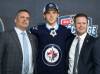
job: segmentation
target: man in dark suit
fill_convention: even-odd
[[[100,39],[98,42],[97,38],[95,38],[91,36],[87,33],[88,23],[88,18],[86,14],[81,13],[77,14],[74,18],[74,21],[76,29],[76,35],[77,36],[73,37],[72,42],[70,45],[69,56],[69,65],[68,74],[100,74],[100,51],[98,47],[100,47],[99,45],[100,41],[99,43]]]
[[[15,23],[16,25],[14,29],[9,31],[7,31],[1,34],[0,39],[0,74],[33,74],[35,59],[35,55],[36,43],[37,41],[35,40],[37,40],[35,36],[30,34],[29,32],[26,32],[26,30],[29,25],[30,14],[29,11],[28,11],[24,9],[20,10],[19,10],[16,15],[15,19]]]

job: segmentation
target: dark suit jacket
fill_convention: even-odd
[[[23,58],[21,46],[18,38],[17,34],[14,29],[9,31],[8,31],[1,34],[0,37],[0,74],[21,74],[22,70],[22,64]],[[37,40],[35,36],[34,36],[29,33],[27,33],[30,41],[31,43],[32,49],[33,61],[34,64],[35,60],[35,54],[36,46],[37,42],[36,44],[37,41],[35,40]]]
[[[88,34],[87,35],[83,43],[83,44],[80,54],[78,64],[78,74],[100,74],[100,44],[99,46],[100,42],[100,38],[98,41],[98,39],[93,37]],[[71,39],[73,42],[74,37],[70,39],[69,38],[70,42],[69,40],[70,44],[69,46],[71,46],[71,42],[72,44]],[[71,48],[69,47],[68,47],[69,49]],[[68,65],[68,62],[67,63]]]

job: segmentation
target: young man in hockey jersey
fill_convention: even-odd
[[[66,51],[67,53],[66,48],[66,43],[68,39],[71,35],[70,31],[65,27],[61,25],[60,26],[57,22],[57,19],[59,15],[58,5],[57,7],[57,5],[53,3],[48,3],[50,4],[47,4],[43,10],[43,15],[46,22],[47,23],[45,23],[41,25],[36,26],[38,27],[33,27],[30,29],[31,33],[36,35],[38,39],[38,48],[37,52],[36,67],[35,66],[36,70],[36,74],[67,74],[66,71],[67,73],[66,69],[67,71],[66,66],[66,56],[67,54]]]

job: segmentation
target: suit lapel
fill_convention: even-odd
[[[88,43],[90,39],[90,37],[88,33],[85,38],[81,49],[80,56],[80,58],[83,54],[84,56],[84,52],[87,50]]]
[[[18,38],[18,36],[15,30],[13,29],[11,33],[12,37],[14,40],[16,45],[19,49],[19,51],[22,55],[22,50],[20,42]]]
[[[32,59],[34,55],[34,45],[32,35],[28,32],[27,31],[28,38],[29,38],[32,49]]]
[[[31,35],[28,31],[27,33],[28,37],[30,41],[32,49],[33,51],[33,40]]]

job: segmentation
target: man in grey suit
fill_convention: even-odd
[[[29,26],[30,14],[28,10],[22,9],[23,10],[19,10],[16,15],[15,20],[14,20],[16,25],[15,25],[14,29],[7,31],[2,33],[0,37],[0,74],[33,74],[34,69],[35,57],[36,43],[37,45],[36,41],[37,43],[36,39],[37,40],[35,36],[30,34],[30,33],[26,31],[27,27]]]

